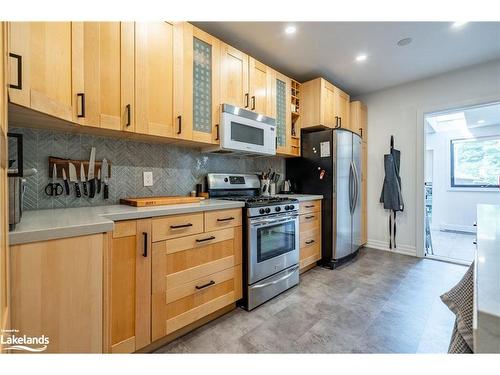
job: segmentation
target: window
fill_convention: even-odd
[[[500,165],[500,136],[495,137],[488,137],[480,138],[451,140],[451,187],[482,188],[490,188],[499,187]]]

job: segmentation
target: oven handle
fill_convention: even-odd
[[[274,225],[274,224],[287,222],[294,221],[298,220],[298,215],[295,215],[280,219],[266,219],[254,222],[250,221],[250,225],[253,226],[260,226],[268,224],[270,225]]]
[[[291,277],[294,273],[294,272],[298,270],[299,266],[297,265],[290,269],[289,269],[287,274],[276,280],[262,284],[258,284],[250,287],[252,288],[250,289],[256,289],[265,287],[276,284],[285,280]]]

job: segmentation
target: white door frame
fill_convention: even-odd
[[[446,102],[439,105],[426,106],[417,108],[417,112],[416,167],[416,181],[417,185],[416,194],[416,253],[417,257],[425,257],[425,199],[423,186],[425,182],[425,152],[426,148],[425,139],[425,128],[424,119],[426,114],[457,109],[500,101],[500,95],[490,95],[472,99],[450,102]]]

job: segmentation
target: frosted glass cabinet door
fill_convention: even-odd
[[[283,75],[278,72],[274,72],[273,77],[273,94],[274,106],[272,116],[276,118],[277,153],[285,155],[291,154],[291,79]]]

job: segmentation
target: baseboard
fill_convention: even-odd
[[[416,247],[412,246],[404,245],[398,245],[397,248],[389,249],[388,242],[381,241],[377,240],[371,240],[369,239],[366,245],[366,247],[390,252],[399,254],[412,256],[416,257],[417,256],[416,251]]]

